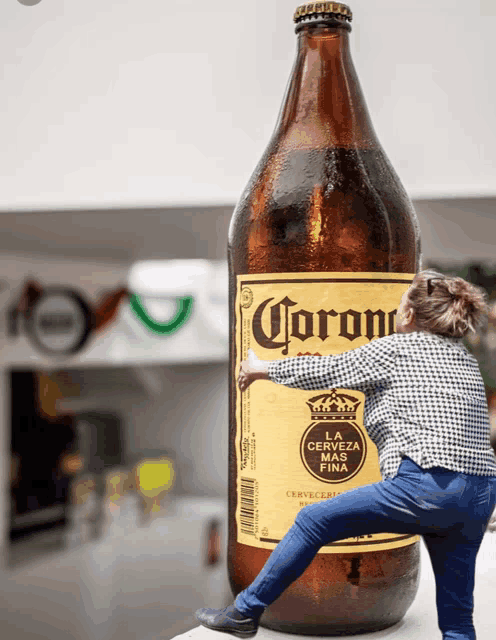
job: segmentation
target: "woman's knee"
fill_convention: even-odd
[[[293,525],[304,535],[306,539],[319,546],[327,542],[327,526],[322,509],[318,502],[304,507],[297,514]]]
[[[319,528],[319,518],[315,508],[317,506],[313,504],[303,507],[297,514],[294,521],[294,526],[307,536],[313,537]]]
[[[319,504],[310,504],[300,509],[295,518],[295,523],[301,527],[305,527],[309,525],[315,524],[319,519],[316,508]]]

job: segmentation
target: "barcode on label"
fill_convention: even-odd
[[[255,536],[255,479],[241,478],[240,489],[240,516],[241,532],[245,534]]]

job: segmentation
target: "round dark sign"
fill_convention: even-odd
[[[72,290],[60,288],[49,288],[36,300],[26,320],[26,329],[29,337],[36,347],[45,352],[54,355],[64,355],[73,354],[80,350],[90,335],[93,325],[91,310],[81,297]]]
[[[301,458],[307,470],[318,480],[329,483],[340,483],[348,480],[357,474],[365,461],[367,448],[365,439],[359,427],[351,421],[341,422],[337,425],[322,421],[318,421],[310,425],[303,435],[300,446]]]

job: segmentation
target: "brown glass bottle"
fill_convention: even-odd
[[[295,18],[298,41],[297,56],[275,131],[234,212],[229,232],[228,255],[230,274],[230,413],[228,569],[232,589],[236,595],[253,581],[270,554],[269,549],[241,543],[235,515],[238,501],[239,448],[236,380],[240,358],[237,340],[238,278],[243,274],[351,273],[415,274],[420,266],[420,242],[417,219],[410,201],[375,134],[350,56],[349,39],[351,14],[346,6],[335,3],[315,3],[296,10]],[[393,625],[402,618],[415,597],[419,576],[419,542],[415,541],[403,547],[377,551],[318,554],[304,574],[296,581],[265,611],[260,624],[276,630],[311,635],[342,635],[376,630]]]

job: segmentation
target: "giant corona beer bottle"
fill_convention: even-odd
[[[357,391],[338,388],[307,392],[260,380],[241,393],[237,384],[238,371],[250,348],[261,358],[269,361],[293,356],[338,354],[394,332],[396,309],[420,265],[420,244],[417,220],[412,205],[375,135],[349,52],[351,12],[345,4],[320,2],[299,6],[294,17],[298,42],[296,60],[275,131],[234,212],[229,231],[230,305],[230,422],[228,571],[235,595],[252,582],[303,506],[331,498],[358,486],[381,480],[377,451],[363,426],[364,395]],[[419,575],[419,537],[385,533],[332,542],[322,548],[306,571],[265,611],[260,624],[273,629],[295,633],[332,635],[360,633],[387,627],[401,620],[416,595]]]

